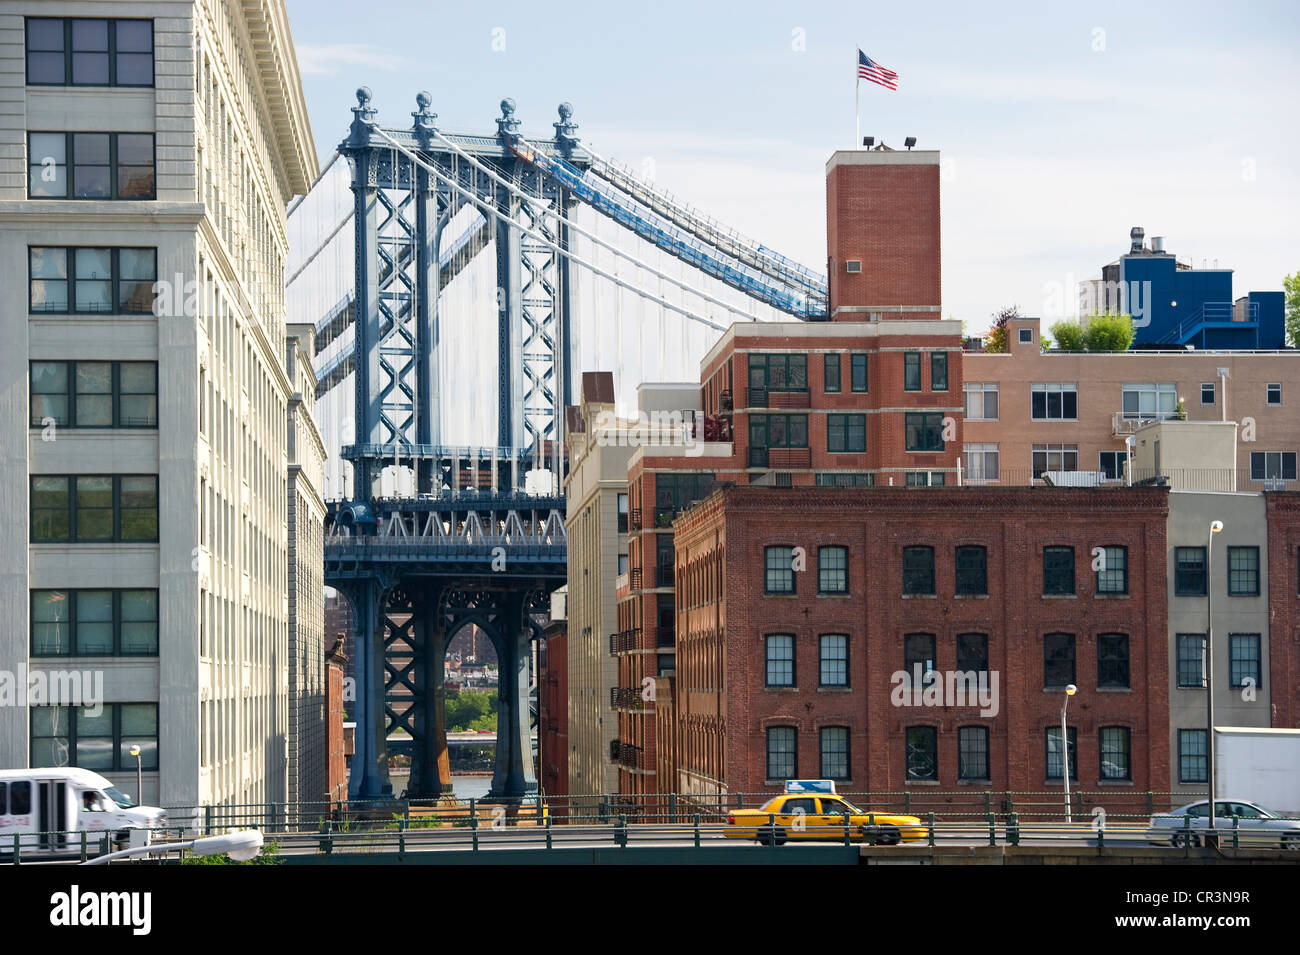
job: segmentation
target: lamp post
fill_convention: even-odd
[[[1205,653],[1205,666],[1207,697],[1207,772],[1209,835],[1211,839],[1214,835],[1215,823],[1215,778],[1214,755],[1215,744],[1214,735],[1213,702],[1214,698],[1212,596],[1213,588],[1212,565],[1212,550],[1214,535],[1221,532],[1224,526],[1222,521],[1214,520],[1209,526],[1206,567],[1207,577],[1207,627]]]
[[[1069,787],[1068,735],[1066,717],[1069,699],[1077,692],[1077,685],[1071,684],[1065,687],[1065,695],[1062,708],[1061,721],[1062,733],[1061,737],[1062,771],[1064,783],[1064,793],[1066,820],[1067,825],[1072,823]]]
[[[261,830],[231,831],[224,835],[199,838],[186,842],[146,844],[96,857],[86,861],[81,865],[101,865],[138,855],[157,855],[179,850],[186,849],[197,855],[208,855],[227,854],[234,861],[250,861],[259,855],[264,842]]]
[[[142,790],[141,747],[137,744],[133,744],[127,752],[136,759],[137,765],[137,804],[144,805]]]

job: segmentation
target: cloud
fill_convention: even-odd
[[[342,67],[362,67],[382,70],[388,72],[395,72],[409,67],[405,59],[375,45],[362,43],[320,44],[301,43],[296,45],[296,53],[301,73],[305,75],[337,75]]]

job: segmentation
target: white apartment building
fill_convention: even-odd
[[[151,0],[144,2],[0,0],[0,312],[8,337],[0,359],[0,585],[0,669],[103,680],[100,698],[25,694],[0,707],[0,767],[67,764],[95,769],[134,796],[139,746],[143,802],[174,806],[280,802],[289,797],[290,648],[301,641],[291,627],[311,615],[309,642],[319,639],[320,599],[315,593],[291,607],[290,562],[320,550],[319,467],[297,403],[311,376],[287,371],[283,291],[287,201],[310,185],[318,167],[282,0]]]

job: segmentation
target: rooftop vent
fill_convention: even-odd
[[[1130,230],[1131,246],[1131,253],[1141,253],[1143,250],[1143,242],[1145,234],[1144,229],[1140,226],[1135,226]]]

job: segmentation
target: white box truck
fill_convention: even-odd
[[[1216,797],[1246,800],[1286,816],[1300,816],[1300,729],[1233,727],[1215,727],[1215,772]]]
[[[0,856],[11,858],[16,848],[21,855],[56,855],[80,851],[83,831],[91,853],[97,853],[106,832],[110,837],[110,849],[128,842],[132,830],[162,827],[168,822],[164,809],[137,805],[102,776],[81,768],[34,768],[0,771]]]

